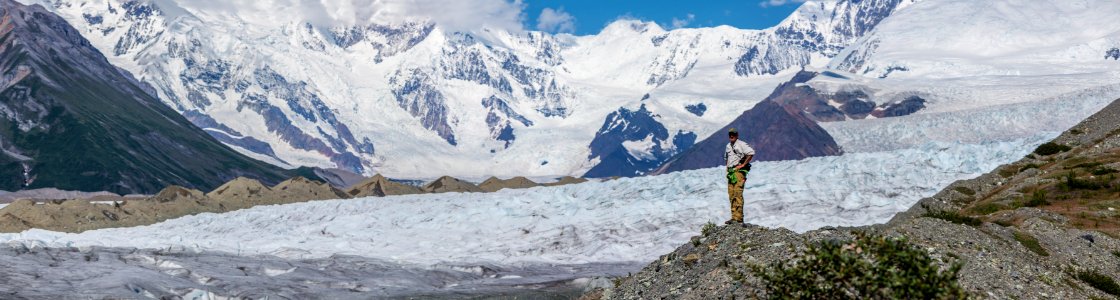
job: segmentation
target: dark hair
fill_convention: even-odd
[[[731,132],[730,131],[729,136],[737,137],[740,135],[736,132]]]

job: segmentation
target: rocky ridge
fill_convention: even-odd
[[[83,199],[63,199],[40,201],[22,199],[0,208],[0,232],[20,232],[34,228],[66,232],[80,232],[94,229],[148,225],[183,216],[209,212],[218,213],[248,208],[260,205],[272,205],[323,200],[431,193],[466,192],[492,192],[507,188],[527,188],[539,186],[552,186],[585,182],[585,179],[566,177],[552,183],[539,184],[521,176],[504,180],[493,177],[479,187],[469,182],[446,176],[429,183],[423,188],[395,182],[379,174],[343,190],[326,183],[301,177],[296,177],[269,187],[256,180],[240,177],[226,183],[207,193],[198,190],[177,186],[167,187],[155,195],[144,197],[98,197]]]

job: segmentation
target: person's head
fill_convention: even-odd
[[[739,134],[738,130],[734,128],[730,128],[728,132],[729,136],[729,140],[730,142],[734,142],[738,140]]]

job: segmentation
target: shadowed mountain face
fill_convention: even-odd
[[[110,64],[105,57],[64,20],[38,6],[25,6],[9,0],[0,0],[0,149],[0,189],[7,190],[47,187],[86,191],[105,190],[120,193],[153,193],[170,184],[208,190],[238,176],[252,177],[272,184],[295,174],[241,155],[215,140],[147,92],[135,78]]]
[[[662,174],[677,171],[716,167],[724,164],[722,153],[729,141],[727,135],[728,129],[735,128],[741,132],[739,136],[756,150],[755,161],[793,160],[819,156],[841,155],[842,151],[833,138],[821,127],[799,106],[777,102],[793,103],[804,90],[812,90],[798,85],[812,78],[813,74],[803,72],[794,77],[791,81],[781,85],[765,100],[759,103],[713,134],[682,153],[673,157],[653,173]],[[809,93],[815,97],[816,93]]]

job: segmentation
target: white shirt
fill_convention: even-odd
[[[737,139],[735,143],[729,143],[725,148],[725,153],[724,155],[727,167],[733,167],[738,165],[742,160],[744,158],[749,155],[755,155],[755,150],[742,140]]]

